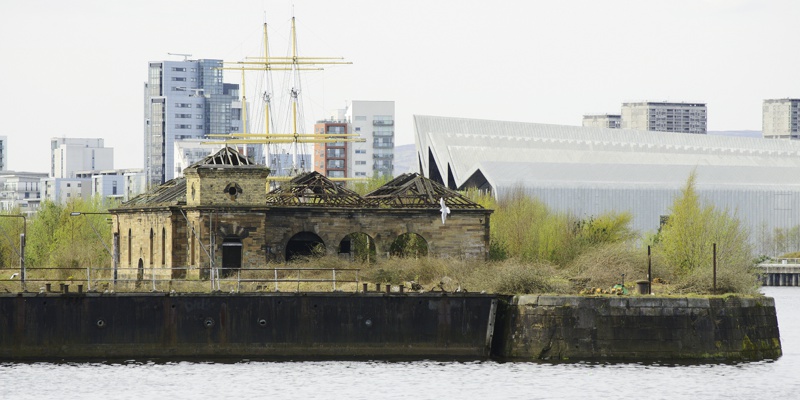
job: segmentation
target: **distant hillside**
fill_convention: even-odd
[[[394,175],[397,176],[404,173],[414,172],[418,172],[419,166],[416,155],[415,144],[408,144],[406,145],[395,146],[394,151]]]
[[[762,131],[744,130],[738,130],[736,131],[708,131],[707,134],[710,135],[726,136],[743,137],[762,138]]]

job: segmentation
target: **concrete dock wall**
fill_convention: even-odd
[[[117,294],[89,294],[6,294],[0,297],[0,360],[97,358],[102,359],[116,358],[195,357],[277,358],[352,357],[440,357],[489,358],[496,297],[483,295],[460,296],[437,294],[393,295],[376,293],[290,294]]]
[[[604,359],[666,360],[750,360],[773,359],[782,355],[774,301],[770,298],[686,298],[618,297],[542,296],[530,295],[514,297],[500,307],[503,311],[499,316],[504,336],[496,333],[495,354],[501,358],[523,360],[581,360]]]

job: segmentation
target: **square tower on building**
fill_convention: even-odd
[[[623,103],[621,111],[621,129],[668,132],[677,132],[697,134],[707,134],[707,113],[706,104],[702,103],[647,102],[635,102],[631,103]]]
[[[800,139],[800,117],[799,113],[800,103],[800,99],[767,99],[763,101],[762,130],[762,136],[767,139]]]

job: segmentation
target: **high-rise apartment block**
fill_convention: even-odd
[[[621,126],[621,115],[609,114],[600,114],[596,115],[584,115],[582,125],[584,127],[599,127],[604,128],[619,129]]]
[[[0,171],[4,171],[7,170],[7,165],[6,167],[7,159],[7,137],[5,136],[0,136]]]
[[[367,141],[362,143],[353,142],[348,153],[348,170],[352,171],[350,177],[369,177],[376,175],[392,177],[393,173],[395,126],[395,112],[394,101],[350,101],[345,111],[345,117],[351,124],[351,133],[358,134]]]
[[[242,132],[242,104],[239,98],[239,85],[223,83],[222,60],[203,59],[199,60],[169,61],[149,62],[148,79],[144,86],[144,168],[147,185],[152,186],[160,184],[175,177],[174,142],[185,139],[199,139],[211,134],[226,134],[234,132]]]
[[[707,111],[705,103],[643,102],[623,103],[621,113],[621,128],[625,129],[668,132],[677,132],[699,134],[707,134]]]
[[[332,177],[353,177],[392,176],[394,169],[394,140],[395,134],[394,101],[348,101],[346,108],[332,112],[329,119],[320,121],[315,126],[315,133],[333,134],[338,133],[359,135],[365,142],[339,142],[315,146],[313,163],[314,170]]]
[[[800,112],[800,99],[767,99],[763,101],[762,130],[762,136],[767,139],[800,139]]]
[[[314,147],[313,162],[313,170],[328,177],[337,178],[348,177],[348,146],[353,144],[343,140],[342,142],[320,143],[315,143]],[[344,120],[325,120],[316,122],[314,129],[314,133],[331,135],[338,134],[347,134],[349,124]]]
[[[104,147],[104,140],[101,138],[51,138],[51,158],[50,177],[55,178],[75,178],[76,171],[113,169],[113,149]]]

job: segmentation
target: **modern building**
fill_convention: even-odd
[[[776,228],[790,229],[800,225],[800,141],[773,141],[755,138],[686,134],[655,135],[649,131],[582,127],[416,115],[414,119],[417,159],[423,174],[454,189],[477,188],[490,191],[497,197],[518,190],[539,198],[553,209],[586,218],[608,212],[630,212],[633,217],[631,227],[643,233],[657,231],[662,216],[669,215],[669,208],[692,172],[696,172],[696,188],[702,199],[720,208],[734,212],[750,230],[752,243],[758,249]],[[761,254],[770,254],[763,248]]]
[[[707,111],[705,103],[648,102],[623,103],[621,111],[621,128],[642,131],[677,132],[699,134],[707,134]]]
[[[349,101],[344,112],[344,117],[350,124],[350,133],[359,134],[367,141],[362,143],[352,143],[348,147],[348,160],[347,169],[349,177],[369,177],[376,175],[393,176],[393,168],[395,136],[395,108],[394,101],[355,101]]]
[[[346,141],[341,142],[323,143],[315,143],[313,157],[313,170],[329,178],[338,178],[349,177],[348,170],[348,148],[354,144]],[[349,126],[346,120],[323,120],[316,123],[313,130],[317,134],[347,134]]]
[[[239,85],[223,83],[222,60],[211,59],[187,60],[181,61],[157,61],[149,63],[148,78],[144,85],[144,170],[148,187],[154,187],[175,177],[175,162],[173,148],[177,140],[207,138],[209,134],[226,134],[234,132],[242,132],[242,103],[239,99]]]
[[[763,138],[768,139],[800,139],[800,103],[800,99],[767,99],[763,101],[762,134]]]
[[[29,215],[37,211],[41,202],[42,186],[41,181],[48,177],[48,173],[20,172],[7,171],[0,175],[0,211],[5,212],[9,212],[18,209],[20,213]]]
[[[144,175],[141,169],[111,169],[105,170],[76,171],[73,178],[47,178],[42,180],[43,194],[43,199],[63,204],[75,199],[90,199],[98,196],[104,203],[111,200],[107,205],[113,205],[113,201],[122,202],[134,197],[144,191],[143,179]]]
[[[57,203],[64,204],[74,199],[90,199],[92,195],[91,179],[85,178],[57,178],[49,177],[41,181],[43,190],[42,199],[51,201]]]
[[[0,136],[0,171],[4,171],[7,170],[7,137],[5,136]]]
[[[51,138],[51,157],[50,178],[75,178],[76,171],[113,169],[113,149],[104,147],[104,140],[101,138]]]
[[[593,127],[606,128],[617,129],[621,128],[621,115],[615,114],[594,114],[592,115],[584,115],[583,117],[582,126],[587,127]]]

